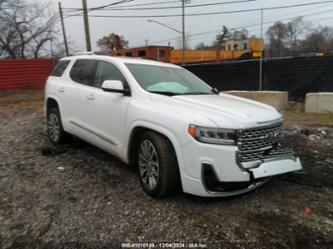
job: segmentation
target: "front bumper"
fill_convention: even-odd
[[[184,192],[195,195],[202,196],[232,196],[248,192],[257,188],[263,185],[273,176],[301,170],[302,167],[299,159],[294,157],[284,158],[275,158],[265,160],[255,167],[246,169],[240,165],[237,159],[238,148],[235,146],[225,146],[209,144],[204,144],[194,140],[182,147],[183,157],[183,162],[182,183]],[[215,187],[210,186],[205,175],[205,165],[210,165],[215,175]]]
[[[269,161],[262,163],[259,167],[251,169],[248,171],[252,172],[254,179],[257,179],[272,176],[291,172],[303,169],[300,161],[299,158],[287,159],[282,159],[284,158],[278,159],[277,157],[277,159]]]

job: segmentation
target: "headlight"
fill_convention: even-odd
[[[197,140],[204,143],[214,144],[227,145],[235,145],[236,143],[236,139],[237,135],[236,130],[232,130],[219,128],[199,127],[201,126],[190,125],[188,129],[189,134]]]

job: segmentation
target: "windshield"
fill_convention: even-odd
[[[214,94],[214,90],[204,82],[194,75],[186,70],[182,68],[159,66],[152,65],[134,64],[126,64],[126,65],[136,80],[140,85],[145,90],[150,92],[171,95],[196,94]]]

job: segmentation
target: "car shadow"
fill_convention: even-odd
[[[81,164],[77,165],[73,164],[72,167],[79,170],[89,176],[90,175],[95,178],[99,178],[109,185],[113,187],[116,185],[120,185],[129,181],[136,181],[139,183],[138,173],[137,168],[121,161],[121,160],[105,151],[78,138],[74,138],[70,143],[64,145],[56,146],[49,145],[39,149],[41,154],[44,156],[62,156],[62,154],[66,154],[72,157],[78,157],[82,158],[82,155],[86,155]],[[227,203],[246,198],[252,198],[262,193],[260,189],[269,187],[270,183],[268,183],[263,186],[250,192],[249,192],[235,196],[221,197],[202,197],[184,193],[181,190],[171,195],[158,200],[164,202],[174,202],[185,201],[190,204],[201,204],[218,203],[223,202]],[[143,196],[145,194],[142,189]]]

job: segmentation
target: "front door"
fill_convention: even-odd
[[[81,96],[84,98],[84,106],[81,108],[88,114],[83,116],[83,121],[87,131],[91,133],[91,138],[95,144],[117,155],[121,155],[123,147],[123,135],[126,119],[128,106],[131,99],[131,97],[118,93],[105,92],[101,89],[102,83],[106,80],[119,80],[123,82],[125,87],[128,87],[127,81],[121,72],[116,66],[109,62],[100,60],[98,64],[94,84],[93,86],[85,86],[82,90]]]

